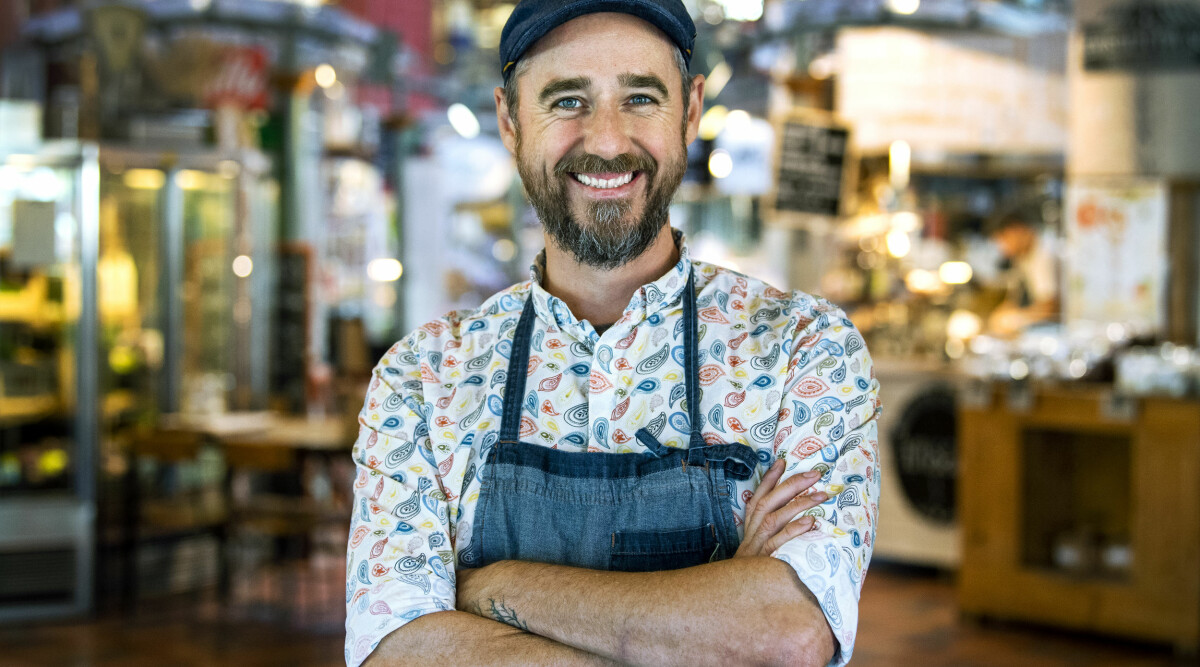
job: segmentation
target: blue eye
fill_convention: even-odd
[[[630,100],[631,103],[636,105],[651,104],[655,103],[655,100],[645,95],[634,95]]]
[[[565,98],[555,102],[554,107],[557,108],[572,110],[570,109],[577,109],[581,106],[581,102],[576,98]]]

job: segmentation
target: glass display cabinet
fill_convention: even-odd
[[[0,156],[0,618],[33,618],[83,612],[92,605],[93,552],[96,505],[95,460],[97,445],[99,322],[97,292],[100,229],[95,224],[99,199],[99,162],[96,148],[61,148],[30,154]]]
[[[138,556],[120,553],[121,493],[133,437],[169,413],[212,414],[265,407],[268,385],[267,367],[278,192],[266,158],[257,152],[185,153],[55,142],[32,154],[0,154],[0,620],[83,613],[93,606],[97,579],[107,582],[113,570],[104,561]]]

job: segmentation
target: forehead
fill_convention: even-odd
[[[524,56],[526,79],[535,85],[557,78],[587,76],[596,81],[615,78],[624,73],[655,74],[667,82],[679,80],[674,53],[677,48],[665,33],[642,19],[624,13],[595,13],[582,16],[560,25],[536,43]]]

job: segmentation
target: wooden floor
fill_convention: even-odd
[[[116,616],[92,621],[21,627],[0,627],[0,665],[138,667],[232,665],[265,666],[330,666],[343,664],[342,647],[341,567],[333,563],[307,570],[292,580],[300,584],[283,590],[235,590],[235,604],[220,609],[213,601],[187,601],[145,608],[132,618]],[[952,581],[945,575],[874,566],[868,576],[861,607],[860,638],[853,662],[857,666],[940,666],[971,667],[1019,665],[1023,667],[1096,666],[1149,667],[1197,664],[1194,660],[1175,659],[1169,649],[1020,626],[962,622],[955,607]],[[290,614],[281,613],[281,601],[292,608]]]
[[[910,665],[972,667],[1010,666],[1035,667],[1159,667],[1199,664],[1195,659],[1176,658],[1169,647],[1141,644],[1023,625],[963,621],[956,607],[953,581],[949,575],[873,564],[867,577],[860,608],[859,638],[852,664],[858,667],[906,666]]]

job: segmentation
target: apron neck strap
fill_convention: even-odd
[[[694,268],[689,267],[688,279],[683,298],[684,338],[684,363],[686,398],[690,431],[691,429],[689,448],[704,447],[705,443],[701,432],[702,420],[700,405],[698,320]]]
[[[499,436],[500,442],[518,442],[522,406],[525,390],[533,325],[536,318],[532,289],[523,309],[515,331],[512,343],[510,362],[508,366],[502,412],[501,427]]]

